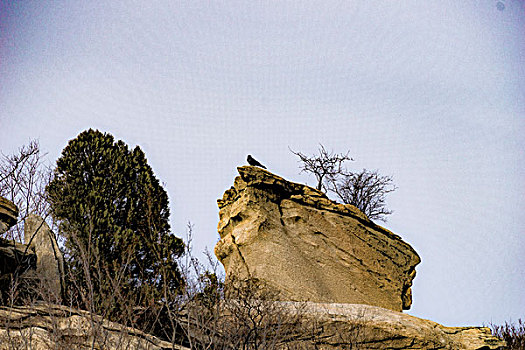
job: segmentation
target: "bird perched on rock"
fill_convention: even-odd
[[[257,166],[266,169],[266,167],[253,158],[251,155],[248,155],[247,158],[247,162],[252,166]]]

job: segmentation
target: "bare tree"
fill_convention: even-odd
[[[13,155],[9,156],[2,154],[2,164],[0,176],[0,183],[3,183],[8,177],[12,176],[17,177],[16,174],[17,170],[24,167],[25,164],[29,161],[31,157],[39,153],[39,146],[38,141],[32,140],[28,146],[22,146],[19,150],[18,154]]]
[[[300,152],[296,152],[290,149],[291,152],[300,158],[301,166],[300,164],[301,172],[311,173],[316,177],[317,183],[316,189],[320,190],[325,189],[325,180],[330,177],[335,177],[345,173],[346,170],[344,165],[346,161],[354,161],[349,155],[349,151],[346,153],[337,154],[332,151],[328,152],[321,143],[318,150],[319,154],[318,155],[308,156]]]
[[[354,173],[339,174],[340,176],[330,177],[327,185],[328,190],[336,194],[341,201],[346,204],[352,204],[358,208],[371,219],[386,221],[385,216],[393,212],[386,208],[385,195],[397,189],[393,182],[392,177],[380,175],[377,170],[371,171],[364,169],[360,172]]]
[[[326,193],[330,192],[334,194],[345,204],[352,204],[358,208],[371,219],[386,221],[385,216],[393,213],[386,208],[385,199],[385,195],[397,189],[393,182],[392,177],[380,175],[377,170],[371,171],[364,169],[360,172],[352,172],[347,170],[345,165],[347,161],[355,160],[349,156],[349,152],[337,154],[332,151],[329,153],[321,143],[317,154],[310,156],[305,155],[300,152],[296,152],[290,149],[291,152],[299,157],[301,163],[300,167],[302,172],[311,173],[316,177],[318,190],[322,190]]]
[[[43,217],[47,217],[49,206],[45,198],[45,188],[51,177],[52,172],[50,168],[44,164],[44,158],[46,154],[41,153],[39,142],[36,140],[31,140],[27,146],[25,145],[19,148],[18,153],[11,155],[6,155],[2,154],[0,158],[0,195],[12,201],[19,209],[19,222],[6,233],[6,237],[23,243],[23,222],[30,213],[34,213]]]

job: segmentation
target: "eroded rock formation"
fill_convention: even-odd
[[[218,230],[221,238],[215,248],[215,254],[225,267],[227,278],[256,278],[273,290],[278,292],[281,300],[307,301],[330,303],[353,303],[373,305],[399,311],[410,308],[412,281],[415,275],[415,266],[421,261],[416,252],[397,235],[374,223],[355,207],[336,203],[327,198],[325,194],[308,186],[290,182],[261,168],[249,166],[238,167],[239,175],[232,186],[218,202],[220,208]]]
[[[267,294],[278,300],[281,309],[301,313],[303,322],[301,332],[308,331],[309,337],[300,334],[291,341],[296,348],[333,350],[342,348],[377,349],[503,349],[505,345],[503,341],[491,335],[490,329],[481,327],[446,327],[434,322],[400,313],[411,306],[411,287],[419,257],[415,251],[397,235],[372,222],[354,206],[334,203],[319,191],[304,185],[293,183],[260,168],[249,166],[238,167],[239,174],[232,187],[218,200],[220,221],[217,227],[221,238],[215,248],[215,254],[225,267],[227,283],[237,280],[256,279],[272,292]]]

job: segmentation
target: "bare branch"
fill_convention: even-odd
[[[2,154],[0,158],[0,195],[12,201],[19,209],[20,213],[19,218],[19,222],[6,233],[7,237],[23,243],[23,227],[22,223],[29,214],[34,213],[46,218],[49,210],[49,206],[45,198],[45,188],[52,176],[52,171],[49,166],[44,165],[43,159],[46,154],[42,154],[40,150],[40,146],[37,140],[31,140],[27,146],[20,147],[17,154],[11,155],[6,155]]]
[[[308,156],[300,152],[296,152],[289,148],[291,152],[300,158],[301,166],[300,164],[301,172],[311,173],[316,177],[317,183],[316,189],[321,190],[326,189],[324,182],[328,177],[333,177],[347,172],[344,166],[346,161],[354,161],[349,155],[349,151],[346,153],[337,154],[332,151],[328,152],[322,144],[320,144],[318,149],[319,155]]]
[[[358,208],[371,219],[375,219],[385,221],[385,216],[393,213],[386,208],[385,195],[397,189],[393,182],[392,177],[380,175],[377,170],[371,171],[364,169],[361,172],[344,174],[339,177],[331,177],[327,185],[329,191],[337,195],[342,202],[346,204],[352,204]]]
[[[365,169],[359,173],[350,172],[345,169],[345,161],[353,161],[354,159],[349,156],[349,152],[337,154],[332,151],[328,152],[322,144],[320,144],[317,155],[308,156],[300,152],[296,152],[289,148],[292,153],[299,157],[301,172],[311,173],[315,176],[317,183],[316,188],[325,192],[332,192],[344,203],[354,205],[362,211],[370,218],[385,221],[385,216],[393,213],[385,207],[385,195],[395,190],[396,188],[391,177],[387,176],[381,176],[377,171],[369,171]]]

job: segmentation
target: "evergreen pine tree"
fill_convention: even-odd
[[[59,222],[59,230],[65,241],[66,258],[68,262],[71,289],[81,302],[82,306],[97,312],[103,311],[106,316],[118,314],[123,302],[136,306],[147,307],[162,302],[167,288],[171,293],[184,285],[175,259],[183,253],[184,247],[182,240],[170,234],[168,196],[149,166],[142,150],[138,146],[131,151],[124,142],[114,140],[113,135],[90,129],[81,133],[66,146],[58,160],[53,179],[47,187],[47,193],[53,217]]]

